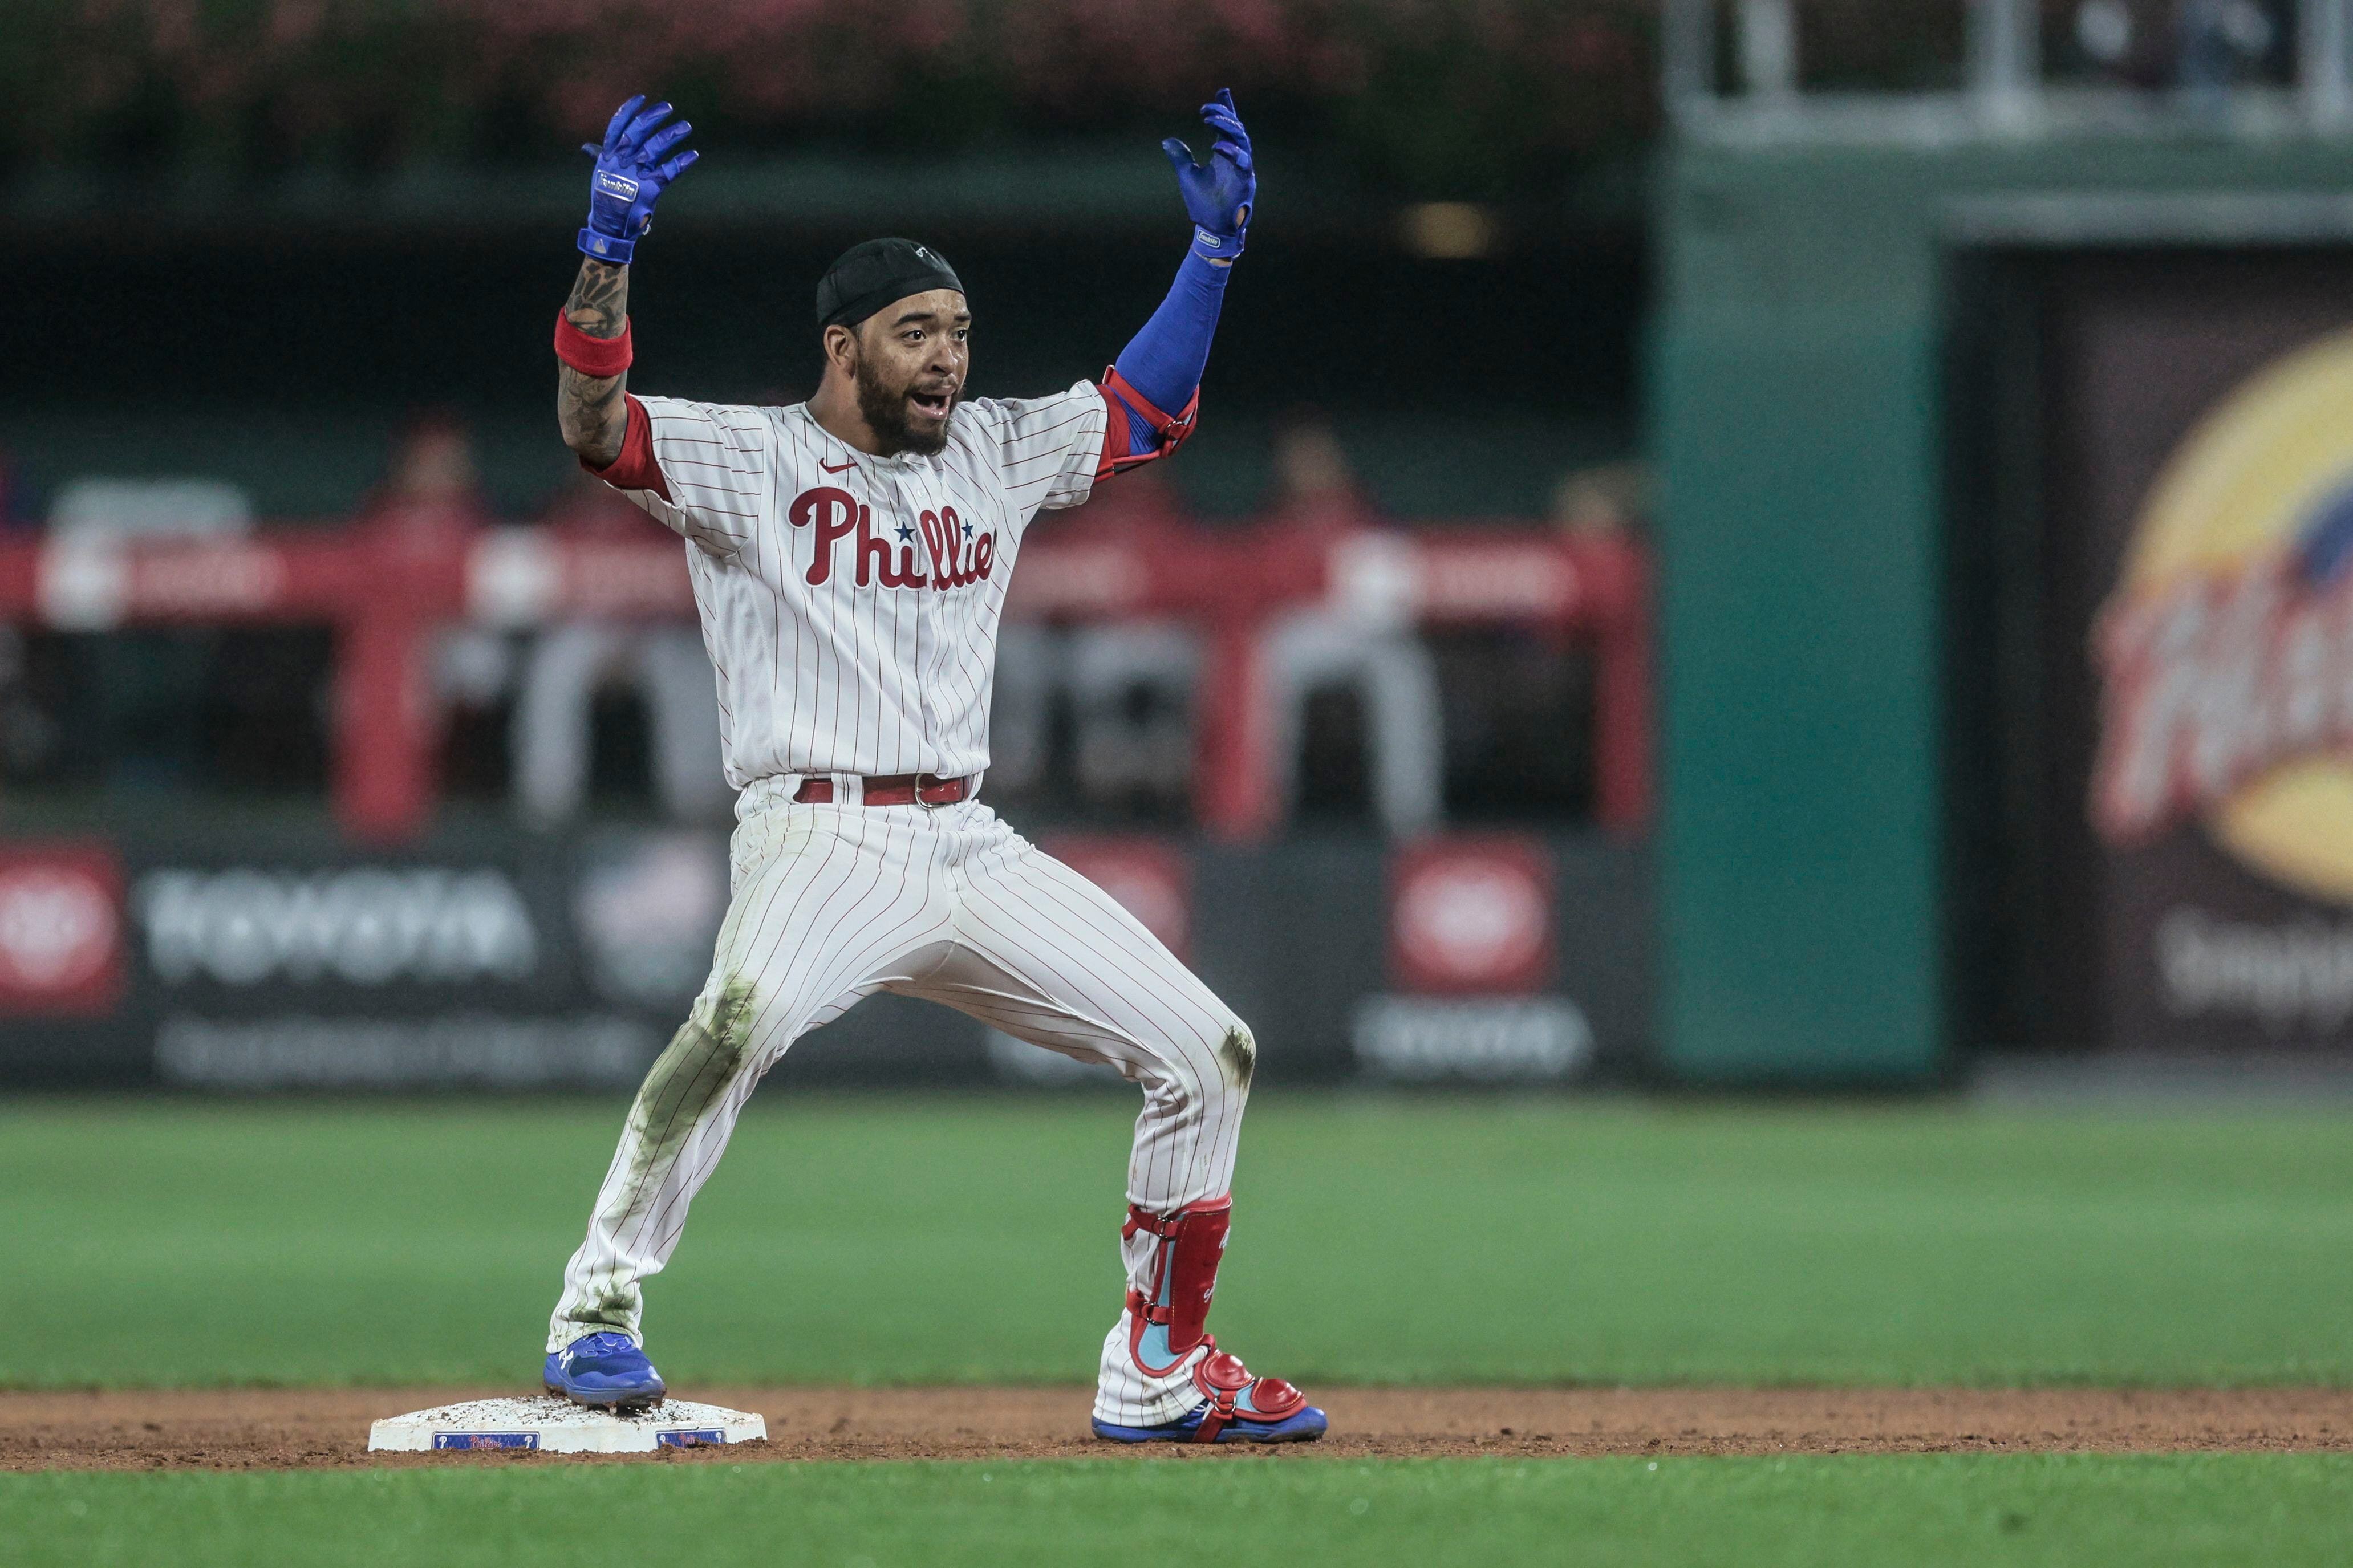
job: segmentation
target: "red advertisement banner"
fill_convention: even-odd
[[[1461,835],[1423,840],[1397,850],[1390,877],[1390,967],[1397,984],[1408,991],[1437,994],[1519,994],[1545,988],[1553,979],[1556,957],[1552,864],[1545,842],[1532,835]]]
[[[122,993],[126,974],[121,867],[111,850],[102,846],[65,842],[0,847],[0,1015],[45,1016],[97,1016],[111,1013]]]

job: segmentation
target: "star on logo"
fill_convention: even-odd
[[[962,526],[962,533],[965,538],[969,539],[973,537],[975,531],[974,525],[965,521]]]
[[[902,523],[898,525],[895,531],[900,541],[906,542],[912,540],[913,530],[911,525]]]

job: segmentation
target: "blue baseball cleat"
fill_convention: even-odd
[[[585,1406],[624,1411],[642,1410],[664,1399],[667,1385],[643,1352],[628,1334],[604,1331],[584,1336],[546,1358],[543,1381],[546,1389]]]
[[[1093,1418],[1092,1427],[1098,1438],[1128,1443],[1162,1442],[1229,1442],[1277,1443],[1312,1441],[1324,1436],[1328,1425],[1324,1411],[1307,1404],[1302,1392],[1282,1379],[1252,1376],[1236,1355],[1217,1351],[1212,1338],[1209,1353],[1194,1368],[1193,1382],[1205,1396],[1205,1403],[1176,1421],[1155,1426],[1123,1426]]]

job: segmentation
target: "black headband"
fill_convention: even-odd
[[[963,293],[963,285],[944,259],[929,247],[906,239],[886,238],[863,242],[838,258],[820,280],[817,292],[817,315],[820,329],[835,325],[853,327],[899,299],[943,288]]]

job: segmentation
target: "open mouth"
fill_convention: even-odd
[[[948,417],[954,399],[953,389],[935,389],[927,391],[920,390],[910,394],[909,403],[918,414],[931,419],[944,420]]]

